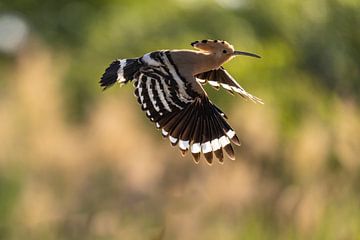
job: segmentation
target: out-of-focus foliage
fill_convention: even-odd
[[[356,0],[316,0],[310,1],[242,0],[102,1],[66,1],[4,0],[0,5],[0,239],[360,239],[360,37],[360,2]],[[145,118],[136,102],[131,85],[102,92],[96,82],[112,59],[138,56],[156,49],[189,48],[190,41],[208,39],[226,39],[238,49],[260,54],[263,59],[237,58],[224,66],[249,91],[265,100],[265,105],[255,105],[221,91],[217,92],[208,88],[211,99],[225,111],[243,143],[236,151],[237,160],[208,166],[202,161],[199,165],[193,164],[190,156],[182,159],[177,149],[171,147]]]

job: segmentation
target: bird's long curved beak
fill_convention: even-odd
[[[234,51],[233,55],[243,55],[252,57],[261,58],[260,56],[252,53],[240,51]]]

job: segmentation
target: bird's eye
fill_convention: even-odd
[[[228,52],[225,50],[223,50],[223,53],[226,54]]]

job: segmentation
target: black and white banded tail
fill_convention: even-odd
[[[235,159],[234,151],[231,145],[230,140],[236,145],[240,145],[239,140],[234,131],[225,120],[225,116],[206,96],[196,98],[195,101],[188,105],[183,109],[174,113],[166,115],[159,120],[156,125],[160,128],[164,137],[168,137],[173,146],[178,145],[183,155],[189,150],[190,150],[195,161],[198,162],[202,153],[209,164],[211,164],[214,156],[221,162],[223,162],[223,149],[230,159]]]
[[[99,82],[101,87],[103,87],[103,90],[108,89],[106,88],[110,87],[117,82],[121,84],[126,84],[127,82],[132,80],[136,78],[139,72],[139,70],[142,65],[142,63],[140,59],[136,58],[137,59],[121,59],[113,61],[109,67],[105,70],[105,72],[101,78],[100,82]]]

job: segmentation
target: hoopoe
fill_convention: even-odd
[[[262,100],[246,92],[221,65],[238,55],[242,55],[260,58],[257,54],[239,51],[235,51],[233,46],[226,41],[216,40],[203,40],[190,43],[197,50],[161,50],[148,53],[141,57],[137,58],[115,60],[106,70],[99,83],[104,90],[116,83],[125,84],[132,80],[135,88],[135,93],[138,102],[148,118],[160,129],[163,136],[168,138],[173,146],[178,145],[183,156],[190,149],[195,162],[199,162],[201,151],[210,165],[213,160],[213,152],[219,161],[223,162],[223,148],[230,159],[235,159],[234,152],[230,140],[237,145],[241,145],[234,131],[226,121],[226,115],[210,101],[207,94],[201,85],[207,82],[217,90],[221,86],[231,93],[237,93],[244,98],[262,104]]]

